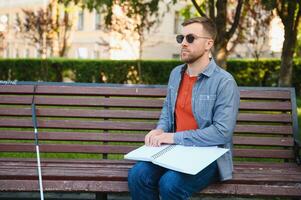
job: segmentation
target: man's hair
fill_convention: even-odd
[[[186,26],[191,24],[196,23],[202,24],[205,31],[210,35],[213,40],[215,40],[216,39],[217,31],[215,23],[210,19],[206,17],[194,17],[196,18],[192,18],[187,20],[182,23],[182,26]]]

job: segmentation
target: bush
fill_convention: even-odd
[[[66,79],[76,82],[116,83],[132,83],[155,84],[166,84],[171,70],[182,62],[175,60],[143,60],[139,61],[131,60],[120,61],[112,60],[93,60],[71,59],[0,59],[0,80],[7,80],[30,81],[39,81],[60,82]],[[280,59],[262,59],[258,61],[251,59],[231,59],[227,61],[227,70],[233,75],[240,86],[277,86],[279,77],[280,63]],[[293,85],[299,93],[301,89],[301,80],[297,79],[301,76],[301,59],[294,59],[293,81]],[[139,63],[141,66],[141,77],[139,77],[138,68]]]

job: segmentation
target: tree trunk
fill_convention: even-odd
[[[293,62],[293,56],[295,44],[295,40],[293,34],[292,35],[291,30],[286,30],[290,28],[285,27],[285,39],[283,45],[281,59],[280,75],[279,82],[279,86],[291,86],[292,82],[292,78]]]
[[[285,33],[284,37],[284,41],[282,50],[281,61],[280,76],[278,85],[281,86],[291,86],[292,84],[293,59],[293,56],[296,43],[297,39],[297,33],[299,22],[299,20],[301,16],[301,7],[300,9],[301,3],[299,2],[298,1],[299,7],[298,6],[296,1],[285,1],[287,2],[282,2],[282,10],[278,9],[278,12],[284,25]]]
[[[216,4],[216,9],[218,10],[217,15],[215,19],[215,23],[217,24],[218,31],[217,36],[215,41],[215,45],[213,53],[213,55],[216,60],[217,64],[221,67],[225,68],[226,67],[225,62],[226,64],[227,55],[227,51],[226,46],[227,48],[228,39],[226,38],[225,37],[227,30],[226,24],[227,20],[227,1],[222,0],[218,0]],[[213,5],[212,3],[211,6]]]
[[[226,62],[228,54],[228,52],[226,48],[227,44],[228,43],[217,43],[219,44],[215,44],[215,47],[213,53],[216,63],[221,67],[225,69],[226,69]]]

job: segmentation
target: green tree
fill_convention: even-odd
[[[140,62],[142,54],[143,46],[145,39],[145,32],[149,32],[154,25],[159,23],[161,18],[159,12],[159,6],[160,0],[150,0],[146,1],[142,0],[107,0],[103,1],[89,0],[60,0],[58,1],[67,5],[71,3],[71,2],[84,8],[88,8],[91,12],[91,10],[95,9],[100,12],[105,13],[104,15],[106,28],[124,35],[124,37],[128,37],[128,31],[133,31],[132,36],[136,34],[139,45],[139,51],[138,68],[139,80],[142,81],[141,78],[141,64]],[[120,6],[127,17],[133,19],[130,21],[126,19],[118,19],[118,17],[114,16],[113,10],[115,5]],[[173,0],[165,6],[167,6],[171,3],[176,2],[176,0]]]
[[[191,0],[191,1],[199,15],[206,16],[210,18],[215,22],[218,32],[214,47],[213,55],[216,59],[218,64],[223,67],[225,67],[227,57],[230,52],[227,48],[229,42],[234,36],[235,38],[235,33],[239,26],[240,22],[243,18],[241,14],[243,10],[244,0],[237,0],[235,4],[236,4],[235,11],[234,13],[228,11],[228,6],[233,3],[223,0],[204,0],[199,3],[195,0]]]
[[[60,6],[56,0],[51,0],[46,9],[40,8],[39,10],[35,11],[28,9],[23,10],[24,17],[23,21],[18,15],[17,21],[17,25],[21,35],[30,40],[32,44],[36,46],[41,57],[46,58],[48,48],[49,48],[51,56],[64,57],[68,49],[68,43],[69,35],[72,25],[69,15],[69,10],[65,7],[61,8],[64,9],[64,16],[60,17]]]

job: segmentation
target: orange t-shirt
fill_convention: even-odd
[[[176,131],[181,131],[197,129],[198,127],[197,123],[193,115],[191,101],[192,103],[192,90],[194,85],[197,80],[197,77],[190,77],[188,74],[184,73],[183,79],[180,86],[177,99],[175,111],[176,123]]]

